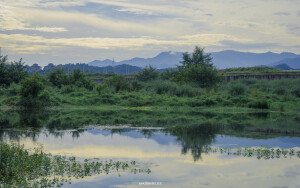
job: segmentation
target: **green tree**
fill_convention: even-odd
[[[10,66],[9,64],[8,70],[9,74],[8,74],[10,78],[10,82],[18,83],[26,77],[28,76],[28,72],[25,69],[24,62],[23,64],[22,59],[21,59],[17,62],[15,61],[10,63]]]
[[[62,85],[68,85],[69,83],[69,79],[63,68],[57,68],[55,69],[50,71],[50,72],[47,76],[50,82],[55,86],[61,88]]]
[[[94,84],[91,79],[87,78],[85,74],[79,69],[74,69],[71,75],[70,74],[70,79],[72,83],[76,85],[78,87],[83,87],[90,90],[93,90],[94,86]]]
[[[155,68],[150,65],[148,66],[147,66],[143,69],[137,74],[137,80],[142,81],[148,81],[156,79],[159,77],[159,72],[157,72]]]
[[[39,94],[43,91],[44,87],[44,85],[39,74],[37,73],[35,73],[35,74],[31,76],[26,78],[27,79],[22,80],[21,85],[21,89],[20,93],[22,98],[28,97],[37,98]]]
[[[221,78],[218,72],[212,63],[212,58],[210,54],[205,54],[204,52],[204,48],[199,48],[201,47],[196,46],[192,55],[187,54],[189,53],[184,53],[183,56],[183,61],[180,61],[181,65],[177,66],[178,70],[177,80],[180,81],[189,82],[193,82],[197,83],[200,87],[204,88],[208,88],[216,86],[221,80]]]
[[[42,81],[40,80],[42,79],[38,73],[35,73],[35,74],[29,77],[28,77],[21,81],[21,86],[20,93],[21,97],[19,103],[20,106],[27,108],[37,108],[49,105],[50,103],[50,96],[48,92],[44,92],[44,85]]]
[[[8,60],[7,56],[0,56],[0,86],[8,86],[12,83],[18,83],[23,79],[29,75],[25,69],[25,68],[24,64],[21,58],[17,63],[16,61],[12,62],[8,62]]]
[[[162,71],[160,75],[161,79],[166,80],[172,80],[176,79],[176,77],[178,73],[176,70],[172,69],[168,70],[170,69],[165,69],[167,70],[163,72]]]
[[[80,69],[74,69],[71,75],[71,77],[72,81],[76,82],[82,80],[85,76],[81,71]]]
[[[72,73],[70,75],[65,73],[65,70],[62,68],[57,68],[53,70],[47,76],[50,82],[55,86],[61,88],[64,84],[65,86],[70,85],[74,85],[78,87],[83,87],[87,89],[92,90],[94,87],[94,83],[90,79],[85,76],[85,74],[78,69],[74,69]]]
[[[8,86],[10,83],[8,75],[8,69],[7,60],[7,56],[1,56],[0,59],[0,86]]]
[[[128,83],[126,81],[124,76],[116,74],[113,75],[113,76],[106,79],[105,80],[103,84],[106,84],[108,87],[113,88],[114,91],[116,92],[127,90],[129,87]]]
[[[201,47],[196,46],[192,55],[191,57],[188,52],[183,53],[183,61],[179,62],[183,65],[179,67],[186,68],[187,68],[193,65],[195,66],[204,65],[208,66],[209,67],[213,67],[211,54],[205,54],[204,52],[204,48],[199,48]]]

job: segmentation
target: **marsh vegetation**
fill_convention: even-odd
[[[265,80],[243,79],[230,82],[222,82],[222,74],[233,73],[242,71],[255,74],[259,72],[274,72],[274,69],[260,67],[229,69],[222,72],[216,70],[209,54],[205,54],[202,48],[196,47],[192,55],[185,53],[182,60],[176,69],[159,72],[154,67],[148,66],[135,75],[125,76],[112,73],[104,74],[86,74],[76,69],[69,73],[62,69],[55,69],[42,76],[36,73],[30,75],[25,71],[22,61],[9,63],[6,57],[0,57],[0,123],[1,155],[0,186],[61,186],[74,180],[100,174],[118,173],[122,171],[149,175],[157,166],[170,163],[161,159],[160,156],[177,158],[171,166],[180,165],[178,158],[188,161],[190,156],[193,163],[197,163],[210,155],[232,158],[251,157],[257,159],[275,159],[274,164],[283,159],[293,163],[300,158],[299,147],[300,125],[300,79]],[[81,157],[70,155],[56,155],[48,153],[42,148],[32,148],[21,144],[30,142],[44,144],[47,149],[50,137],[53,143],[60,139],[62,143],[72,141],[73,152],[82,155],[75,146],[91,138],[98,141],[85,145],[93,148],[88,151],[102,151],[94,154],[101,159]],[[139,166],[145,158],[149,161],[146,166]],[[96,84],[91,80],[102,78],[102,83]],[[112,141],[117,134],[117,144],[111,145]],[[224,146],[218,140],[231,142]],[[269,139],[271,146],[264,145]],[[67,147],[62,146],[62,150],[71,150]],[[142,180],[149,176],[139,175]],[[105,136],[111,135],[110,140]],[[108,157],[114,158],[112,162]],[[185,164],[182,169],[189,165]],[[61,147],[57,145],[53,148]]]
[[[205,54],[202,48],[196,47],[192,55],[185,53],[181,62],[177,70],[167,70],[164,72],[158,72],[155,68],[148,66],[135,75],[132,75],[129,81],[126,76],[110,73],[102,76],[103,82],[95,85],[92,79],[98,76],[96,75],[89,76],[76,69],[69,73],[62,69],[55,69],[45,75],[34,74],[29,76],[22,68],[22,62],[14,62],[8,63],[6,57],[1,57],[0,61],[1,65],[0,94],[0,102],[1,106],[17,108],[43,108],[72,105],[73,106],[99,106],[108,105],[113,106],[136,107],[155,106],[180,107],[184,106],[189,108],[200,107],[237,107],[276,111],[282,112],[289,111],[299,111],[300,91],[300,79],[266,80],[242,79],[227,83],[222,81],[221,73],[216,70],[212,63],[212,59],[209,54]],[[253,71],[255,72],[274,71],[274,69],[261,67],[259,68],[242,68],[224,70],[225,72],[244,71],[249,72]]]

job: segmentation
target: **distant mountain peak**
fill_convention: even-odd
[[[279,54],[284,55],[297,55],[291,52],[283,52]]]

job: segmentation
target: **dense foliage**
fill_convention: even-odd
[[[39,93],[44,89],[43,81],[42,83],[41,78],[38,74],[33,74],[35,75],[25,78],[27,79],[22,80],[21,84],[21,88],[20,93],[21,97],[30,97],[34,98],[38,97]]]
[[[148,81],[156,79],[159,77],[159,72],[157,72],[155,68],[149,65],[150,66],[148,66],[140,71],[137,75],[137,77],[136,75],[137,80],[142,81]]]
[[[83,87],[87,89],[91,90],[94,88],[94,84],[90,79],[85,76],[85,74],[78,69],[74,69],[72,73],[70,74],[66,74],[64,69],[60,68],[58,68],[53,70],[52,70],[47,76],[50,82],[55,86],[60,88],[63,86],[72,86]]]
[[[177,80],[182,81],[189,82],[193,82],[197,83],[200,87],[205,88],[210,88],[215,86],[221,81],[221,77],[219,76],[218,72],[212,63],[212,58],[210,54],[206,54],[204,53],[204,49],[196,46],[194,51],[192,55],[187,54],[189,53],[184,53],[183,56],[183,61],[179,62],[182,64],[179,66],[177,66],[178,70]]]
[[[64,69],[58,68],[50,72],[45,76],[40,76],[36,74],[29,77],[25,77],[21,83],[13,83],[8,86],[4,86],[0,87],[0,104],[8,106],[38,107],[66,105],[92,105],[96,106],[107,105],[114,105],[132,107],[154,106],[191,107],[215,106],[224,107],[237,107],[263,109],[269,109],[283,112],[288,110],[293,111],[298,110],[300,99],[300,79],[264,80],[246,79],[242,79],[226,83],[218,84],[220,81],[220,75],[215,69],[212,64],[210,55],[204,53],[203,49],[196,47],[193,55],[185,54],[183,56],[182,66],[178,66],[178,70],[174,69],[161,72],[150,66],[145,68],[136,75],[120,75],[112,73],[106,74],[95,74],[87,75],[77,69],[73,70],[71,73],[67,73]],[[92,79],[97,79],[99,83],[95,86]]]
[[[128,84],[125,79],[125,77],[117,74],[113,74],[112,76],[106,79],[105,79],[104,83],[98,86],[97,89],[99,93],[112,92],[118,93],[120,91],[126,91],[128,88]]]
[[[8,60],[7,56],[0,56],[0,86],[4,86],[6,87],[13,83],[18,83],[28,75],[28,74],[25,69],[25,67],[21,58],[20,61],[16,62],[8,62]]]

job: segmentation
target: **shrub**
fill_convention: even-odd
[[[100,99],[101,103],[114,105],[115,104],[117,103],[117,99],[113,96],[108,94],[102,94],[101,96],[100,94]]]
[[[121,75],[115,74],[114,75],[106,79],[105,78],[104,84],[106,84],[106,85],[114,90],[114,92],[125,91],[129,89],[129,86],[125,79],[125,77]]]
[[[139,106],[144,106],[146,103],[143,99],[139,98],[132,98],[128,99],[125,103],[126,106],[138,107]]]
[[[177,74],[178,72],[173,69],[169,70],[168,68],[167,70],[163,72],[160,74],[160,78],[164,80],[172,80],[176,79]]]
[[[130,91],[140,91],[143,87],[143,85],[139,82],[135,80],[134,81],[130,83]]]
[[[9,96],[14,96],[18,94],[20,89],[20,85],[18,85],[14,83],[13,82],[7,90],[6,89],[6,94]]]
[[[285,95],[286,93],[286,92],[285,88],[281,87],[277,87],[273,92],[274,94],[281,95]]]
[[[159,72],[157,72],[155,68],[150,65],[148,66],[147,66],[138,73],[136,78],[138,79],[136,80],[143,81],[148,81],[153,80],[158,78],[159,74]]]
[[[251,101],[250,100],[248,97],[240,96],[232,96],[234,97],[230,97],[231,102],[235,105],[240,106],[244,106]]]
[[[97,90],[99,94],[109,93],[109,86],[105,83],[101,83],[103,84],[100,84],[96,86],[96,90]]]
[[[93,90],[95,85],[93,84],[95,83],[91,82],[93,81],[88,78],[82,77],[84,78],[80,78],[82,79],[76,81],[75,84],[77,87],[80,87],[90,90],[90,91]]]
[[[152,82],[148,85],[147,90],[151,90],[155,92],[153,93],[160,94],[165,94],[174,95],[178,88],[178,85],[175,83],[170,81],[164,80],[157,80]]]
[[[254,108],[265,109],[269,109],[269,103],[265,100],[255,100],[248,103],[248,105],[249,108]]]
[[[245,90],[245,86],[239,83],[235,84],[236,83],[232,83],[231,85],[230,83],[229,91],[230,95],[235,96],[244,95],[246,88]]]
[[[38,94],[44,89],[44,85],[42,81],[41,83],[41,78],[37,73],[25,79],[21,82],[21,89],[20,93],[22,97],[29,97],[29,96],[33,98],[37,98]]]
[[[198,93],[197,91],[190,86],[185,84],[184,85],[180,85],[179,88],[178,86],[175,92],[175,95],[179,97],[192,97],[197,95]]]
[[[295,96],[299,98],[300,98],[300,86],[298,86],[298,87],[293,89],[291,93]]]
[[[230,100],[225,100],[221,103],[225,106],[233,106],[233,102]]]
[[[74,90],[74,86],[70,85],[65,85],[67,86],[62,86],[61,88],[61,92],[64,94],[68,94],[74,92],[75,88]]]
[[[21,82],[21,88],[20,92],[21,96],[19,103],[19,105],[24,107],[27,108],[35,108],[48,104],[49,100],[45,93],[42,96],[42,98],[40,98],[40,94],[44,89],[44,85],[42,81],[41,82],[41,78],[36,72],[34,75],[26,78]]]
[[[39,96],[40,105],[42,106],[46,106],[50,105],[51,101],[50,98],[50,94],[48,90],[44,90],[44,92],[43,90]]]
[[[88,78],[78,69],[74,69],[72,73],[70,75],[66,74],[64,69],[62,68],[57,68],[53,70],[47,75],[47,76],[50,82],[55,86],[60,88],[64,86],[70,85],[74,85],[78,87],[82,87],[87,89],[89,90],[93,90],[94,88],[94,83]]]
[[[210,98],[206,98],[203,102],[203,104],[207,106],[211,106],[216,104],[218,103],[214,100]]]
[[[62,68],[57,68],[55,69],[50,71],[50,72],[47,76],[50,82],[55,86],[61,88],[63,84],[64,85],[68,85],[72,83],[71,82],[69,76],[66,74],[64,69]]]
[[[202,96],[204,97],[194,98],[193,99],[188,101],[187,104],[188,105],[192,107],[203,106],[211,106],[217,104],[217,101],[216,101],[212,98],[206,96]]]

